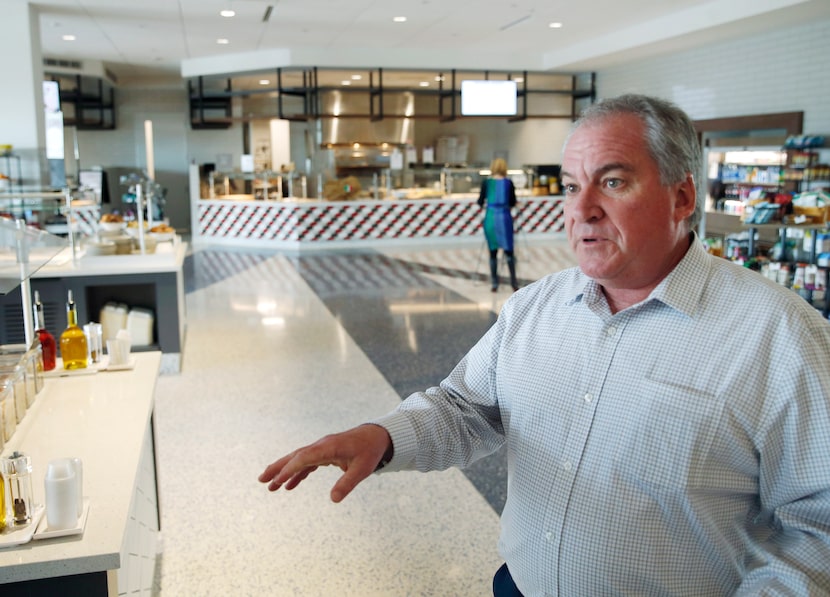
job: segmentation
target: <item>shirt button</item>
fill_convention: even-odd
[[[545,536],[546,540],[551,541],[553,538],[553,533],[549,531],[545,533]]]
[[[584,401],[587,403],[591,403],[593,399],[593,395],[590,393],[586,393],[583,397]]]
[[[569,461],[565,461],[562,463],[562,467],[567,471],[570,471],[572,468],[572,463]]]
[[[616,331],[617,331],[615,327],[611,326],[612,327],[608,327],[606,331],[607,336],[611,337],[615,335]]]

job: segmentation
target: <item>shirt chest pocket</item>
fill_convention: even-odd
[[[698,486],[701,480],[722,410],[722,402],[714,395],[706,391],[656,379],[646,379],[641,382],[626,419],[629,423],[618,435],[620,443],[616,456],[620,471],[631,483],[678,489]]]

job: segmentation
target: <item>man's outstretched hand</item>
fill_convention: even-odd
[[[269,465],[258,478],[261,483],[268,483],[268,491],[275,491],[284,486],[286,490],[292,490],[320,466],[337,465],[344,473],[331,489],[331,498],[333,502],[340,502],[362,481],[374,472],[384,455],[391,456],[392,444],[390,436],[384,428],[373,424],[365,424],[341,433],[325,436],[314,443],[294,451]]]

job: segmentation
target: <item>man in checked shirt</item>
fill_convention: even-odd
[[[319,465],[338,465],[344,472],[330,493],[337,503],[375,470],[433,470],[464,466],[507,443],[510,481],[498,548],[506,563],[494,576],[494,595],[578,597],[608,595],[830,595],[830,324],[801,297],[749,270],[707,254],[694,230],[702,211],[695,178],[702,171],[696,134],[689,117],[670,102],[631,94],[599,102],[585,110],[566,141],[562,167],[566,232],[579,266],[543,278],[510,296],[494,325],[439,386],[409,396],[395,411],[374,421],[294,451],[268,466],[259,478],[271,490],[292,489]]]

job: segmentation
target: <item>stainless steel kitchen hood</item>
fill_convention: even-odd
[[[388,92],[383,95],[383,119],[372,120],[371,99],[370,92],[344,92],[337,89],[321,93],[321,113],[334,115],[321,120],[321,146],[341,146],[358,143],[362,146],[379,146],[383,144],[400,145],[412,143],[414,119],[410,117],[414,112],[414,95],[410,92]]]

